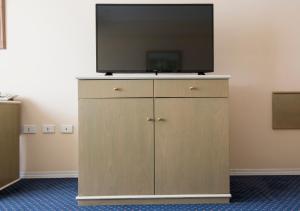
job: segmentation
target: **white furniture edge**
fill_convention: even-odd
[[[21,178],[26,179],[44,178],[77,178],[78,176],[78,171],[47,171],[43,172],[20,172]]]
[[[189,198],[230,198],[231,196],[231,194],[183,194],[181,195],[129,195],[109,196],[77,196],[76,199],[79,200],[101,200],[120,199],[170,199]]]
[[[2,187],[0,187],[0,191],[5,190],[3,189],[7,188],[12,185],[16,183],[22,179],[20,178],[18,179],[13,181],[6,185]]]
[[[162,79],[175,79],[173,80],[180,79],[195,79],[199,80],[204,79],[202,80],[207,80],[211,79],[212,80],[217,80],[228,79],[232,77],[229,75],[207,75],[187,74],[179,74],[181,73],[175,74],[157,74],[159,75],[151,74],[114,74],[111,76],[106,76],[101,73],[97,73],[99,74],[87,75],[77,76],[76,78],[79,80],[112,80],[121,79],[125,80],[138,79],[150,79],[148,80],[155,79],[157,80]]]
[[[231,169],[230,171],[230,175],[233,176],[266,176],[271,175],[275,176],[286,175],[300,175],[300,170],[299,168],[296,168],[292,169]]]
[[[0,99],[0,104],[21,104],[21,102],[19,101],[1,101]]]
[[[296,168],[294,169],[231,169],[230,171],[230,175],[233,176],[253,176],[258,175],[256,176],[273,175],[300,175],[300,168]],[[43,172],[21,172],[21,178],[24,179],[45,178],[77,178],[78,176],[78,171],[47,171]]]

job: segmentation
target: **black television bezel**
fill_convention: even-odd
[[[98,54],[98,32],[97,28],[98,28],[97,7],[102,6],[211,6],[212,12],[212,37],[213,35],[212,44],[212,69],[210,70],[197,70],[199,71],[193,70],[185,70],[181,72],[168,72],[167,73],[193,73],[203,74],[211,72],[214,72],[214,59],[215,61],[214,54],[214,4],[207,4],[209,3],[201,4],[107,4],[103,3],[105,4],[96,4],[95,7],[96,30],[96,72],[99,73],[104,73],[107,75],[111,75],[114,73],[130,74],[131,73],[165,73],[166,72],[154,71],[148,71],[147,69],[143,70],[134,70],[130,72],[125,72],[121,70],[101,70],[99,69]]]

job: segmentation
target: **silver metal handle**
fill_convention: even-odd
[[[113,88],[114,91],[120,91],[122,89],[120,88]]]
[[[147,117],[147,121],[154,121],[154,119],[153,118]]]
[[[157,120],[158,121],[165,121],[165,119],[163,118],[158,117]]]
[[[196,90],[197,88],[193,86],[189,87],[190,90]]]

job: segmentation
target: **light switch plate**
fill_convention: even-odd
[[[26,125],[24,125],[23,128],[23,133],[26,134],[36,134],[37,130],[37,126],[32,124],[28,125],[30,124]]]
[[[65,124],[67,125],[61,125],[61,133],[64,134],[73,134],[74,127],[72,126],[74,125],[69,125]]]
[[[55,125],[51,124],[44,124],[42,128],[42,132],[45,134],[51,134],[55,133]]]

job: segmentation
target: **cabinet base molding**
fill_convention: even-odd
[[[77,196],[76,198],[78,201],[79,205],[112,205],[145,204],[188,204],[211,203],[229,203],[230,197],[231,199],[231,194],[185,194],[183,195],[131,195],[109,196]]]
[[[4,186],[0,187],[0,191],[5,189],[6,188],[7,188],[12,185],[18,182],[19,180],[20,182],[20,178],[17,179]]]

